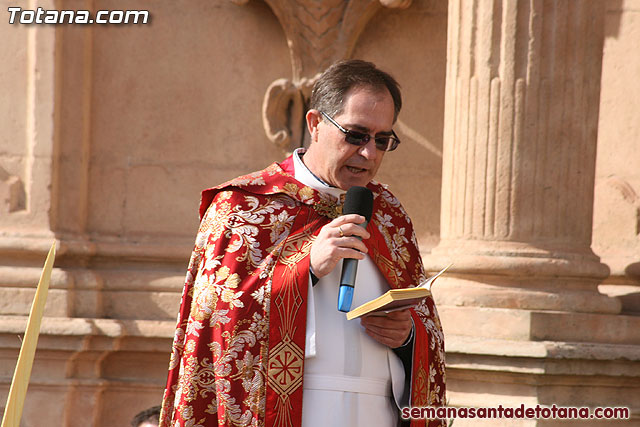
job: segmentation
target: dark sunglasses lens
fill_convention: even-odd
[[[390,137],[379,137],[375,140],[376,142],[376,148],[382,151],[393,151],[397,146],[397,139]]]
[[[350,144],[360,146],[367,145],[365,144],[369,142],[370,136],[367,134],[362,133],[353,131],[347,131],[346,135],[345,136],[346,141]]]
[[[375,142],[376,144],[376,148],[379,150],[383,151],[387,151],[389,148],[389,139],[387,138],[376,138]]]

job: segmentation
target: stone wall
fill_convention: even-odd
[[[593,249],[611,269],[611,274],[601,287],[601,291],[620,297],[625,312],[640,313],[640,290],[638,286],[640,279],[640,167],[640,125],[640,86],[634,82],[640,71],[640,57],[629,53],[629,47],[640,41],[640,1],[615,1],[607,5],[603,59],[602,87],[598,136],[593,235]]]

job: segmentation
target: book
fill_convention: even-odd
[[[417,305],[426,297],[431,295],[431,289],[433,282],[454,264],[450,264],[416,287],[400,289],[391,289],[381,296],[369,301],[350,311],[346,314],[348,321],[365,315],[380,315],[394,311],[406,309]]]

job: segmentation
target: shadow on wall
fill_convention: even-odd
[[[633,292],[618,296],[623,306],[623,312],[628,312],[626,313],[640,315],[640,291],[638,292]],[[640,283],[640,262],[636,262],[631,264],[630,264],[625,268],[625,272],[626,276]]]
[[[617,38],[619,34],[620,30],[620,20],[624,6],[624,0],[610,0],[605,3],[605,24],[604,33],[605,37]]]
[[[24,185],[20,178],[10,174],[0,166],[0,211],[4,213],[10,213],[26,209],[26,201]]]

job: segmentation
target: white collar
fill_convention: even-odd
[[[297,181],[320,192],[329,194],[339,199],[341,195],[345,193],[346,191],[336,187],[333,187],[320,179],[311,172],[302,160],[302,156],[306,150],[305,148],[298,148],[293,152],[294,172],[294,176]]]

